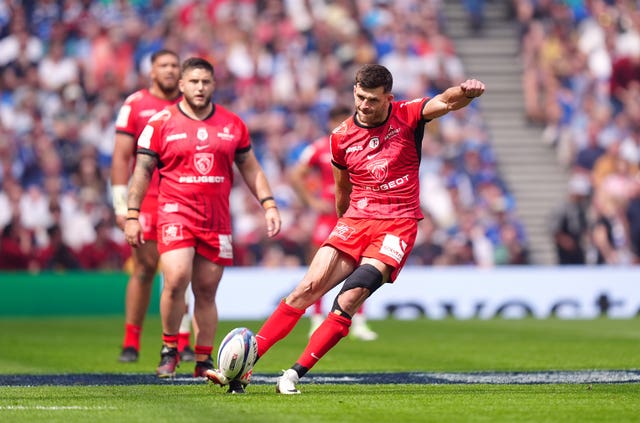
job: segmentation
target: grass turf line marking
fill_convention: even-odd
[[[389,373],[327,373],[309,374],[304,379],[305,383],[330,384],[498,384],[571,384],[596,383],[640,383],[640,370],[592,370],[570,371],[504,372],[411,372]],[[65,386],[80,385],[84,386],[127,385],[190,385],[207,383],[206,379],[180,375],[174,378],[162,379],[152,374],[133,374],[113,373],[85,374],[26,375],[24,374],[0,375],[0,386]],[[273,374],[253,374],[252,384],[261,385],[274,383],[279,375]]]

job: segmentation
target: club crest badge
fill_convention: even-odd
[[[385,181],[387,177],[388,169],[388,162],[385,158],[371,162],[366,168],[376,181],[381,182]]]
[[[214,155],[211,153],[202,152],[204,153],[196,153],[194,156],[194,166],[197,171],[203,175],[208,175],[211,170],[213,166],[214,160]]]
[[[201,141],[208,139],[208,134],[207,129],[203,127],[204,128],[198,128],[196,135],[197,139]]]
[[[372,149],[376,149],[379,145],[380,141],[378,136],[371,138],[369,142],[369,148]]]

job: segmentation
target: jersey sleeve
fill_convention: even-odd
[[[237,130],[239,134],[239,139],[236,150],[236,153],[244,153],[250,151],[252,147],[251,141],[248,128],[244,122],[240,117],[234,115],[237,127]]]
[[[345,159],[344,151],[340,147],[340,139],[342,139],[341,135],[334,133],[330,134],[330,142],[331,162],[336,166],[341,169],[346,169],[347,167]]]
[[[115,125],[115,129],[117,133],[122,133],[130,135],[134,137],[136,132],[135,121],[135,115],[134,111],[135,105],[135,96],[129,96],[124,103],[120,108],[116,120]]]
[[[298,162],[303,164],[307,166],[314,166],[317,162],[317,149],[314,142],[306,146],[302,151],[298,159]]]
[[[417,127],[420,122],[425,122],[422,116],[422,112],[426,104],[429,100],[429,98],[418,98],[413,100],[403,101],[399,102],[398,114],[401,114],[403,119],[413,127]]]
[[[347,121],[343,122],[337,127],[332,131],[329,137],[329,143],[331,156],[331,160],[332,164],[341,169],[346,169],[347,167],[344,148],[341,148],[341,144],[343,144],[344,140],[347,130],[348,126]]]
[[[138,148],[137,153],[148,154],[158,156],[160,153],[162,147],[161,143],[162,139],[161,135],[164,124],[170,117],[170,112],[165,109],[151,117],[138,138],[137,143]]]

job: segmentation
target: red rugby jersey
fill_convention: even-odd
[[[424,127],[427,122],[422,119],[422,110],[429,98],[420,98],[415,100],[391,102],[388,119],[377,127],[364,127],[355,122],[353,115],[331,132],[330,143],[333,164],[340,168],[348,170],[353,188],[350,199],[350,205],[344,217],[390,219],[399,217],[421,219],[423,216],[420,208],[419,189],[419,168]]]
[[[236,115],[219,105],[214,105],[211,115],[203,120],[194,120],[183,113],[177,104],[165,109],[151,118],[138,140],[138,152],[155,155],[159,161],[160,184],[159,189],[159,214],[177,213],[188,218],[195,229],[226,233],[231,233],[231,222],[229,206],[229,196],[233,181],[233,167],[235,154],[251,150],[249,133],[245,123]]]
[[[180,97],[173,100],[167,100],[159,98],[153,95],[146,88],[137,91],[128,96],[121,107],[118,114],[115,126],[116,132],[126,134],[132,136],[136,141],[150,118],[158,112],[170,105],[177,103],[180,99]],[[159,181],[158,172],[154,172],[147,192],[146,197],[157,197],[158,193],[158,185]],[[131,152],[135,159],[136,152],[134,148]]]
[[[329,135],[318,139],[304,149],[299,160],[312,168],[318,169],[320,174],[321,184],[321,198],[329,201],[335,203],[335,189],[331,159],[331,155],[329,143]]]

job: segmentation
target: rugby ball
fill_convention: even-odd
[[[252,369],[257,357],[257,341],[252,331],[243,327],[233,329],[228,333],[222,341],[219,348],[217,357],[218,367],[219,371],[230,380],[237,379],[241,377]]]

